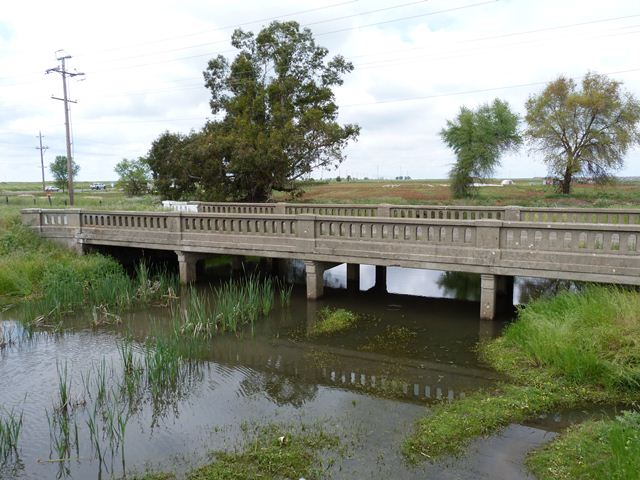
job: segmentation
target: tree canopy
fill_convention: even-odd
[[[455,152],[457,159],[450,172],[451,186],[454,197],[461,198],[470,195],[474,181],[480,179],[489,177],[499,163],[500,157],[504,152],[520,145],[522,140],[517,130],[519,120],[517,115],[510,110],[508,103],[499,99],[495,99],[492,104],[483,104],[476,111],[463,106],[454,121],[449,120],[445,128],[441,130],[440,134],[445,144]]]
[[[50,171],[54,178],[54,182],[57,187],[64,191],[68,183],[67,156],[56,156],[53,162],[50,163],[49,166]],[[79,172],[80,168],[72,159],[72,174],[74,178],[76,177]]]
[[[150,180],[150,173],[149,166],[143,157],[137,160],[129,160],[125,158],[115,166],[115,171],[119,176],[118,185],[124,190],[125,194],[129,196],[144,195],[148,190],[148,184]]]
[[[333,88],[343,83],[342,76],[354,67],[340,55],[328,59],[328,49],[316,45],[310,29],[301,29],[297,22],[279,22],[275,21],[256,35],[239,29],[233,33],[231,43],[239,52],[231,62],[221,55],[209,61],[204,77],[206,86],[211,92],[210,106],[215,117],[202,132],[184,136],[166,133],[153,144],[149,162],[160,191],[166,187],[175,197],[193,193],[198,188],[208,197],[224,196],[238,200],[263,201],[270,197],[272,190],[295,191],[294,182],[317,168],[338,165],[344,158],[343,150],[349,141],[357,138],[359,127],[353,124],[338,124],[338,108],[335,102]],[[178,172],[176,164],[189,165],[188,171]]]
[[[640,119],[640,103],[629,93],[623,92],[621,82],[612,80],[603,75],[589,73],[583,78],[580,90],[575,81],[562,76],[547,85],[540,94],[531,96],[526,103],[526,116],[527,128],[525,134],[534,147],[545,155],[545,160],[552,174],[558,177],[561,191],[566,194],[570,193],[571,183],[575,175],[584,174],[600,179],[609,175],[611,171],[623,166],[623,157],[633,144],[640,141],[640,131],[637,126]]]
[[[153,142],[145,161],[149,165],[154,182],[154,189],[164,198],[173,200],[186,199],[197,199],[205,201],[218,201],[233,197],[229,192],[227,177],[225,171],[225,157],[222,143],[218,134],[220,127],[217,123],[209,123],[200,132],[192,132],[187,135],[166,132]]]

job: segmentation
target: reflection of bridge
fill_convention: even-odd
[[[491,386],[498,377],[492,371],[388,356],[381,354],[357,351],[316,344],[279,340],[219,338],[215,343],[211,358],[220,363],[245,366],[258,370],[296,377],[301,383],[330,385],[352,390],[376,392],[411,399],[446,399],[462,398],[467,392]]]
[[[336,263],[347,263],[349,280],[356,280],[360,263],[382,267],[389,266],[481,273],[481,318],[493,318],[500,292],[508,302],[512,289],[512,276],[522,276],[630,284],[640,284],[640,257],[638,247],[640,231],[640,210],[622,210],[536,209],[515,207],[471,207],[272,204],[198,204],[199,212],[113,212],[70,209],[60,210],[23,209],[23,222],[45,236],[79,249],[88,244],[177,251],[182,282],[195,281],[197,261],[210,254],[248,255],[275,258],[304,259],[306,267],[307,297],[321,297],[323,289],[322,276],[325,269]]]

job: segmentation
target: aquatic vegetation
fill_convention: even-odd
[[[358,349],[363,351],[374,352],[406,353],[411,350],[412,343],[417,336],[416,332],[406,327],[402,326],[387,325],[384,332],[376,335]]]
[[[527,460],[527,465],[540,480],[552,479],[567,480],[574,479],[597,480],[605,478],[615,480],[637,479],[640,471],[640,411],[627,411],[612,420],[590,421],[571,428],[566,433],[531,454]]]
[[[358,315],[346,309],[337,309],[323,308],[319,313],[316,323],[311,328],[307,335],[312,337],[330,335],[353,328],[355,327],[359,319]]]
[[[9,456],[13,454],[17,455],[18,448],[18,444],[23,423],[23,411],[18,416],[13,409],[9,411],[3,409],[0,413],[0,463],[6,461]]]
[[[154,301],[166,303],[168,298],[176,298],[175,293],[177,282],[175,276],[160,272],[152,279],[145,265],[139,264],[136,275],[132,278],[127,276],[121,266],[114,260],[97,255],[90,255],[82,257],[77,257],[68,262],[59,262],[46,268],[41,282],[42,294],[23,305],[20,311],[24,323],[31,327],[40,326],[50,326],[62,321],[65,315],[75,310],[89,307],[92,311],[93,325],[98,326],[119,323],[117,312],[136,306],[149,304]]]
[[[521,421],[541,413],[560,408],[571,408],[602,403],[631,403],[637,398],[639,390],[640,326],[640,296],[637,292],[620,288],[591,286],[580,292],[567,292],[552,298],[538,300],[518,312],[518,319],[506,329],[503,336],[480,346],[481,356],[511,381],[498,386],[495,391],[475,393],[461,400],[436,406],[429,415],[418,422],[415,433],[404,443],[404,453],[413,461],[426,458],[431,459],[447,454],[459,454],[470,439],[477,436],[491,434],[510,423]]]
[[[277,278],[276,281],[279,294],[280,302],[281,306],[285,307],[289,306],[293,288],[293,284],[289,283],[284,280]]]
[[[261,278],[255,274],[239,280],[230,280],[219,286],[213,288],[214,297],[213,301],[208,301],[206,294],[191,288],[188,295],[186,305],[182,308],[174,310],[174,319],[179,326],[179,333],[192,336],[209,338],[220,332],[235,332],[248,325],[253,325],[260,317],[268,315],[273,308],[275,295],[273,281],[269,278]]]
[[[258,427],[251,437],[246,440],[243,450],[234,452],[214,452],[215,459],[213,463],[187,473],[187,480],[221,480],[225,479],[248,480],[259,478],[322,478],[322,470],[318,469],[320,451],[335,449],[339,446],[339,440],[337,436],[328,434],[320,428],[311,430],[305,429],[299,432],[294,431],[290,428],[274,425]]]

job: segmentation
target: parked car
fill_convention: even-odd
[[[105,190],[106,188],[105,184],[101,183],[94,183],[90,185],[91,190]]]
[[[57,187],[53,186],[46,186],[45,188],[45,192],[58,192],[61,190]]]

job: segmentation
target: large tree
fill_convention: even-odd
[[[551,173],[558,178],[561,192],[569,195],[574,176],[578,174],[589,175],[597,179],[605,177],[623,165],[623,157],[631,146],[640,140],[638,125],[640,118],[640,103],[629,93],[622,90],[622,84],[603,75],[590,73],[585,76],[579,89],[575,81],[565,77],[560,77],[547,85],[540,94],[531,96],[526,103],[526,121],[528,126],[525,133],[534,148],[543,153]]]
[[[119,176],[118,184],[124,191],[126,195],[131,196],[143,195],[148,192],[148,186],[150,179],[150,173],[149,166],[143,157],[137,160],[129,160],[125,158],[115,166],[115,171]]]
[[[209,201],[223,200],[233,197],[228,194],[228,182],[225,170],[225,154],[220,125],[216,123],[208,123],[200,132],[192,132],[187,135],[166,132],[153,142],[145,161],[149,165],[154,183],[154,189],[164,198],[173,200],[188,199],[195,199]]]
[[[340,55],[327,59],[328,49],[316,45],[310,29],[301,29],[297,22],[279,22],[275,21],[256,35],[239,29],[233,33],[231,43],[239,51],[231,63],[221,55],[210,61],[204,75],[206,87],[211,91],[210,107],[216,116],[216,152],[224,156],[219,160],[224,169],[231,196],[240,200],[263,201],[270,197],[272,190],[291,191],[295,189],[294,181],[306,175],[316,168],[338,165],[344,158],[343,148],[359,134],[359,126],[352,124],[341,125],[337,122],[338,108],[335,102],[333,88],[343,83],[342,77],[354,67]]]
[[[470,195],[472,191],[472,186],[475,181],[491,176],[495,168],[499,163],[500,157],[505,151],[517,147],[522,141],[517,129],[519,120],[517,115],[510,110],[508,103],[499,99],[495,99],[492,104],[483,104],[475,111],[463,106],[455,120],[447,122],[447,126],[439,132],[443,140],[456,154],[456,162],[450,171],[451,189],[455,198],[462,198]]]
[[[54,182],[57,187],[64,191],[68,183],[67,156],[56,156],[53,162],[49,164],[50,171],[54,178]],[[72,173],[74,179],[79,172],[80,168],[73,160],[72,163]]]

